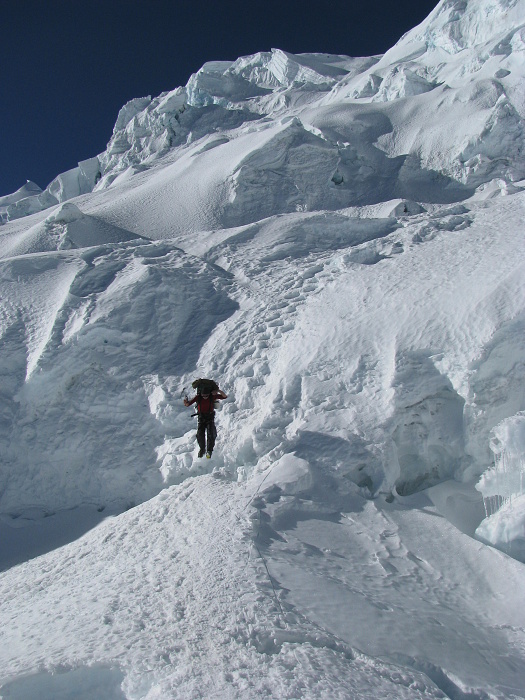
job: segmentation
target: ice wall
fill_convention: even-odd
[[[55,205],[83,194],[91,192],[101,176],[99,159],[95,157],[78,163],[77,167],[60,174],[42,191],[36,186],[37,190],[34,194],[34,188],[28,191],[26,196],[16,198],[6,206],[3,216],[4,221],[12,221],[42,211]],[[3,199],[9,200],[9,196]],[[0,205],[0,217],[2,215]]]
[[[490,443],[490,447],[494,455],[494,467],[486,471],[482,476],[477,487],[484,497],[488,517],[495,512],[505,503],[510,503],[513,498],[523,495],[525,483],[525,412],[521,412],[516,415],[504,420],[493,429],[493,437]]]
[[[494,455],[494,466],[483,473],[476,488],[482,493],[487,517],[478,528],[476,533],[479,538],[525,561],[525,410],[504,420],[493,429],[490,447]]]

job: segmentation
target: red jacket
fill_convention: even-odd
[[[187,404],[188,406],[194,403],[197,403],[197,410],[199,414],[206,414],[208,415],[214,413],[214,405],[216,401],[224,399],[228,397],[222,393],[212,394],[205,398],[200,395],[196,395],[193,399],[189,400]]]

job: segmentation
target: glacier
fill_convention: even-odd
[[[382,56],[295,55],[280,49],[204,65],[183,87],[129,101],[119,112],[107,149],[55,178],[43,191],[32,182],[0,200],[0,698],[89,698],[393,698],[512,699],[525,697],[524,323],[525,103],[525,0],[441,0],[427,19]],[[218,439],[212,460],[197,459],[194,423],[181,398],[198,376],[213,376],[229,396],[218,411]]]

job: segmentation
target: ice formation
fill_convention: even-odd
[[[7,698],[30,697],[35,688],[50,697],[179,698],[524,698],[525,622],[523,575],[525,517],[523,488],[525,307],[523,219],[525,208],[524,0],[442,0],[428,18],[383,56],[360,58],[322,54],[293,55],[281,49],[206,64],[183,86],[158,96],[133,99],[121,109],[106,151],[60,175],[42,192],[31,183],[0,201],[0,585],[0,695]],[[214,376],[229,395],[218,416],[219,438],[212,461],[196,458],[194,425],[180,398],[196,376]]]

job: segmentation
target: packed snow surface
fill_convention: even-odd
[[[59,175],[43,192],[33,182],[0,199],[0,678],[0,697],[9,700],[248,698],[508,700],[525,697],[525,303],[524,238],[525,0],[442,0],[428,18],[383,56],[360,58],[322,54],[293,55],[279,49],[203,66],[183,88],[131,101],[121,109],[106,151]],[[218,441],[211,460],[197,458],[194,419],[181,401],[196,377],[214,377],[228,396],[217,411]]]

